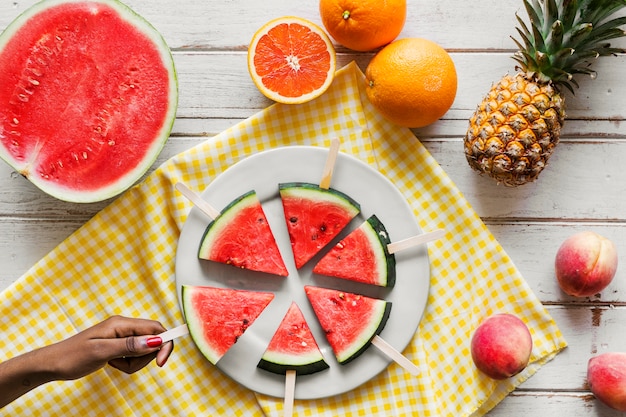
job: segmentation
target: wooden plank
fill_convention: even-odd
[[[477,213],[484,218],[499,218],[590,221],[616,222],[625,220],[624,207],[626,203],[626,172],[622,166],[626,142],[620,140],[564,141],[558,146],[544,171],[536,182],[513,188],[505,187],[485,176],[480,176],[469,167],[465,158],[461,140],[438,141],[424,143],[453,181],[463,193]]]
[[[228,54],[215,52],[193,53],[177,52],[174,56],[179,75],[180,97],[178,118],[245,118],[273,103],[257,90],[248,73],[245,52]],[[472,53],[452,52],[451,56],[455,63],[458,75],[458,87],[456,99],[443,120],[463,120],[463,124],[454,124],[448,134],[464,135],[467,125],[467,121],[492,84],[507,72],[514,72],[514,62],[507,53]],[[568,118],[572,120],[604,120],[618,121],[626,119],[626,109],[621,104],[621,97],[626,96],[626,84],[621,82],[622,73],[626,65],[626,56],[600,58],[595,67],[598,72],[598,79],[580,78],[580,88],[575,96],[566,93]],[[338,66],[342,66],[355,60],[364,72],[372,55],[342,54],[338,57]]]
[[[618,254],[626,254],[626,226],[623,222],[617,223],[583,222],[527,222],[521,221],[513,223],[500,222],[496,223],[487,222],[488,227],[513,261],[531,287],[533,291],[542,302],[549,304],[578,305],[590,305],[594,303],[599,303],[605,305],[624,306],[626,301],[626,281],[623,274],[619,269],[612,283],[601,293],[588,298],[572,297],[561,291],[554,273],[554,260],[559,247],[566,238],[577,232],[588,230],[594,231],[614,241]]]
[[[188,50],[245,49],[255,31],[271,19],[286,15],[300,16],[321,25],[317,1],[292,3],[276,0],[264,1],[261,8],[257,0],[240,0],[235,3],[198,0],[184,0],[173,3],[169,0],[124,0],[126,4],[146,19],[162,33],[171,48]],[[461,49],[514,50],[515,45],[509,36],[515,35],[516,13],[527,19],[521,3],[495,0],[482,0],[479,7],[460,7],[458,1],[445,0],[435,2],[409,1],[406,24],[399,37],[423,37],[434,40],[446,48]],[[0,29],[4,28],[13,18],[38,0],[0,1]],[[345,49],[337,45],[340,51]]]
[[[75,221],[51,220],[43,220],[11,218],[0,216],[0,273],[0,291],[7,287],[15,280],[21,276],[32,266],[67,237],[81,226],[83,222],[79,218]]]
[[[596,400],[593,396],[586,393],[558,393],[547,391],[548,392],[526,393],[513,392],[488,414],[489,417],[501,417],[522,416],[526,415],[535,416],[549,416],[604,417],[618,417],[623,416],[623,413],[610,409]]]
[[[565,140],[559,145],[547,167],[536,182],[515,188],[507,188],[486,177],[481,176],[471,170],[465,159],[460,139],[448,140],[424,140],[425,145],[461,191],[479,215],[487,219],[557,219],[577,221],[594,221],[615,222],[624,221],[625,215],[623,208],[626,203],[626,171],[621,168],[621,161],[626,160],[626,142],[619,140],[604,140],[598,139],[591,141]],[[43,194],[4,163],[0,163],[0,215],[27,217],[77,216],[82,218],[89,217],[105,206],[108,202],[88,204],[63,203]],[[153,167],[157,166],[168,158],[207,139],[206,137],[173,137]]]
[[[590,391],[586,381],[587,361],[594,356],[611,351],[623,351],[623,336],[626,331],[626,307],[599,307],[589,304],[569,307],[555,306],[548,307],[549,312],[556,322],[568,343],[568,347],[544,366],[539,371],[520,386],[517,390],[524,391],[573,391],[577,392]]]

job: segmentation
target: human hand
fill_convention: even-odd
[[[156,335],[166,330],[159,322],[150,320],[131,318],[120,316],[113,316],[67,339],[46,348],[50,363],[55,363],[57,377],[54,379],[67,380],[78,379],[103,367],[107,364],[124,372],[130,374],[142,369],[156,357],[156,364],[160,367],[164,365],[173,350],[173,342],[162,343]]]

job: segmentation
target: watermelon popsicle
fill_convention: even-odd
[[[296,303],[292,302],[257,366],[267,371],[279,374],[285,374],[284,416],[291,416],[293,412],[293,406],[295,391],[296,376],[310,374],[323,371],[329,368],[305,319],[300,309]]]
[[[379,335],[385,326],[391,310],[391,303],[384,300],[338,290],[307,285],[303,288],[313,310],[319,321],[327,340],[340,364],[347,364],[362,354],[372,344],[384,354],[414,376],[421,374],[419,368]]]
[[[181,183],[177,183],[174,187],[212,220],[208,225],[201,240],[197,256],[201,259],[217,262],[240,268],[281,276],[288,276],[288,271],[281,256],[277,243],[255,190],[251,190],[237,197],[221,211],[217,210],[193,191]]]

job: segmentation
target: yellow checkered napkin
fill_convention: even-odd
[[[295,401],[295,413],[299,416],[414,416],[456,416],[483,415],[566,345],[558,329],[508,257],[441,168],[409,130],[393,126],[379,117],[369,104],[362,89],[364,77],[354,63],[340,70],[328,93],[304,105],[274,105],[212,139],[171,159],[138,185],[128,191],[79,229],[0,295],[0,350],[4,359],[67,337],[114,314],[157,319],[170,328],[183,322],[176,295],[174,265],[178,236],[191,206],[172,186],[179,180],[200,191],[231,164],[260,151],[281,146],[302,145],[328,146],[331,137],[342,137],[341,149],[378,169],[392,181],[408,200],[422,229],[446,228],[446,237],[428,246],[431,265],[431,289],[424,317],[413,340],[403,354],[421,367],[422,376],[412,377],[395,364],[375,378],[349,393],[321,400]],[[151,365],[131,377],[108,367],[78,381],[50,383],[19,399],[1,411],[7,415],[77,416],[282,416],[282,400],[251,393],[221,373],[198,352],[188,336],[177,339],[175,351],[163,369]],[[477,372],[470,358],[469,343],[473,331],[483,318],[497,312],[515,313],[529,325],[535,341],[530,366],[519,376],[497,383]]]

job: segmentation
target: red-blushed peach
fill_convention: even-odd
[[[626,411],[626,353],[620,352],[607,352],[591,358],[588,362],[587,376],[587,380],[591,390],[597,399],[612,408],[621,411]]]
[[[572,296],[583,297],[591,296],[600,292],[610,284],[614,277],[617,269],[618,259],[616,248],[610,240],[592,231],[584,231],[571,236],[564,241],[557,252],[555,260],[555,271],[558,284],[564,292]]]
[[[471,340],[471,355],[476,366],[481,372],[494,379],[505,379],[519,373],[528,365],[532,349],[532,336],[526,324],[516,316],[508,313],[494,314],[482,322],[475,331]]]

